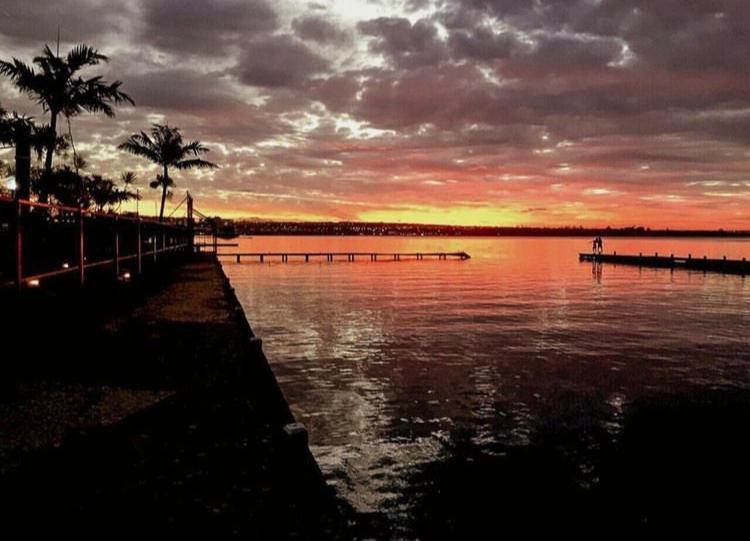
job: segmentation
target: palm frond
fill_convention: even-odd
[[[137,175],[132,171],[126,171],[121,174],[121,180],[123,184],[127,185],[131,185],[136,183],[137,181]]]
[[[32,67],[13,57],[12,62],[0,61],[0,74],[9,78],[19,90],[25,93],[34,93],[40,90],[43,82],[41,75],[36,72]]]
[[[218,168],[218,165],[203,159],[196,158],[194,159],[182,160],[174,164],[174,167],[181,170],[196,168]]]
[[[86,66],[95,65],[99,64],[101,62],[107,62],[109,58],[104,55],[100,54],[97,50],[92,47],[85,44],[79,44],[69,51],[66,59],[68,67],[71,72],[75,72]]]
[[[118,149],[123,150],[137,156],[144,157],[157,164],[162,164],[163,160],[158,147],[147,133],[142,131],[139,133],[131,135],[128,139],[119,145]]]
[[[201,142],[197,141],[192,141],[183,147],[186,154],[190,153],[197,156],[198,155],[209,152],[209,149],[202,144]]]
[[[123,150],[133,155],[143,157],[157,164],[161,164],[161,157],[156,150],[148,146],[142,144],[132,138],[118,145],[118,149]]]

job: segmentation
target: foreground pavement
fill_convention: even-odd
[[[218,263],[207,257],[168,268],[149,282],[82,291],[36,292],[4,302],[3,341],[7,345],[0,422],[0,519],[5,527],[27,531],[112,535],[146,533],[242,535],[254,538],[351,538],[352,511],[332,494],[309,451],[304,431],[297,427],[266,360]]]

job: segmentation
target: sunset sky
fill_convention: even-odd
[[[157,171],[146,162],[115,149],[129,134],[160,121],[181,127],[186,137],[200,139],[212,149],[207,157],[222,166],[214,171],[176,174],[175,204],[189,188],[203,213],[275,219],[392,221],[496,225],[588,225],[750,229],[750,11],[744,0],[339,0],[318,2],[281,0],[133,0],[124,2],[89,0],[3,0],[0,4],[0,57],[30,60],[45,43],[54,44],[59,23],[63,53],[74,43],[87,42],[112,58],[100,71],[109,79],[119,79],[137,105],[119,107],[116,119],[87,115],[72,120],[78,149],[90,162],[90,171],[117,175],[128,168],[137,172],[148,199],[141,207],[150,212],[157,194],[146,187]],[[43,118],[40,109],[1,81],[0,105]]]

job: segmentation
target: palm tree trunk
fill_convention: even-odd
[[[46,153],[42,180],[39,197],[42,202],[46,203],[48,200],[48,188],[47,183],[49,183],[52,169],[52,163],[56,140],[56,133],[58,112],[51,112],[50,125],[50,133],[46,148]]]
[[[164,167],[164,172],[162,190],[161,205],[159,219],[160,222],[163,222],[163,218],[166,198],[167,194],[168,186],[168,169],[166,165]]]
[[[16,130],[15,145],[16,143],[15,158],[15,173],[17,186],[16,191],[16,199],[30,199],[30,182],[31,158],[30,131],[24,127],[18,126]]]

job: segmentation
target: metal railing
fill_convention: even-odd
[[[0,263],[0,286],[38,286],[41,280],[68,275],[75,275],[78,282],[84,286],[89,270],[110,267],[114,278],[124,281],[143,272],[145,264],[156,261],[167,254],[178,252],[193,252],[192,218],[161,222],[135,215],[100,212],[59,205],[0,197],[0,253],[4,254]]]

